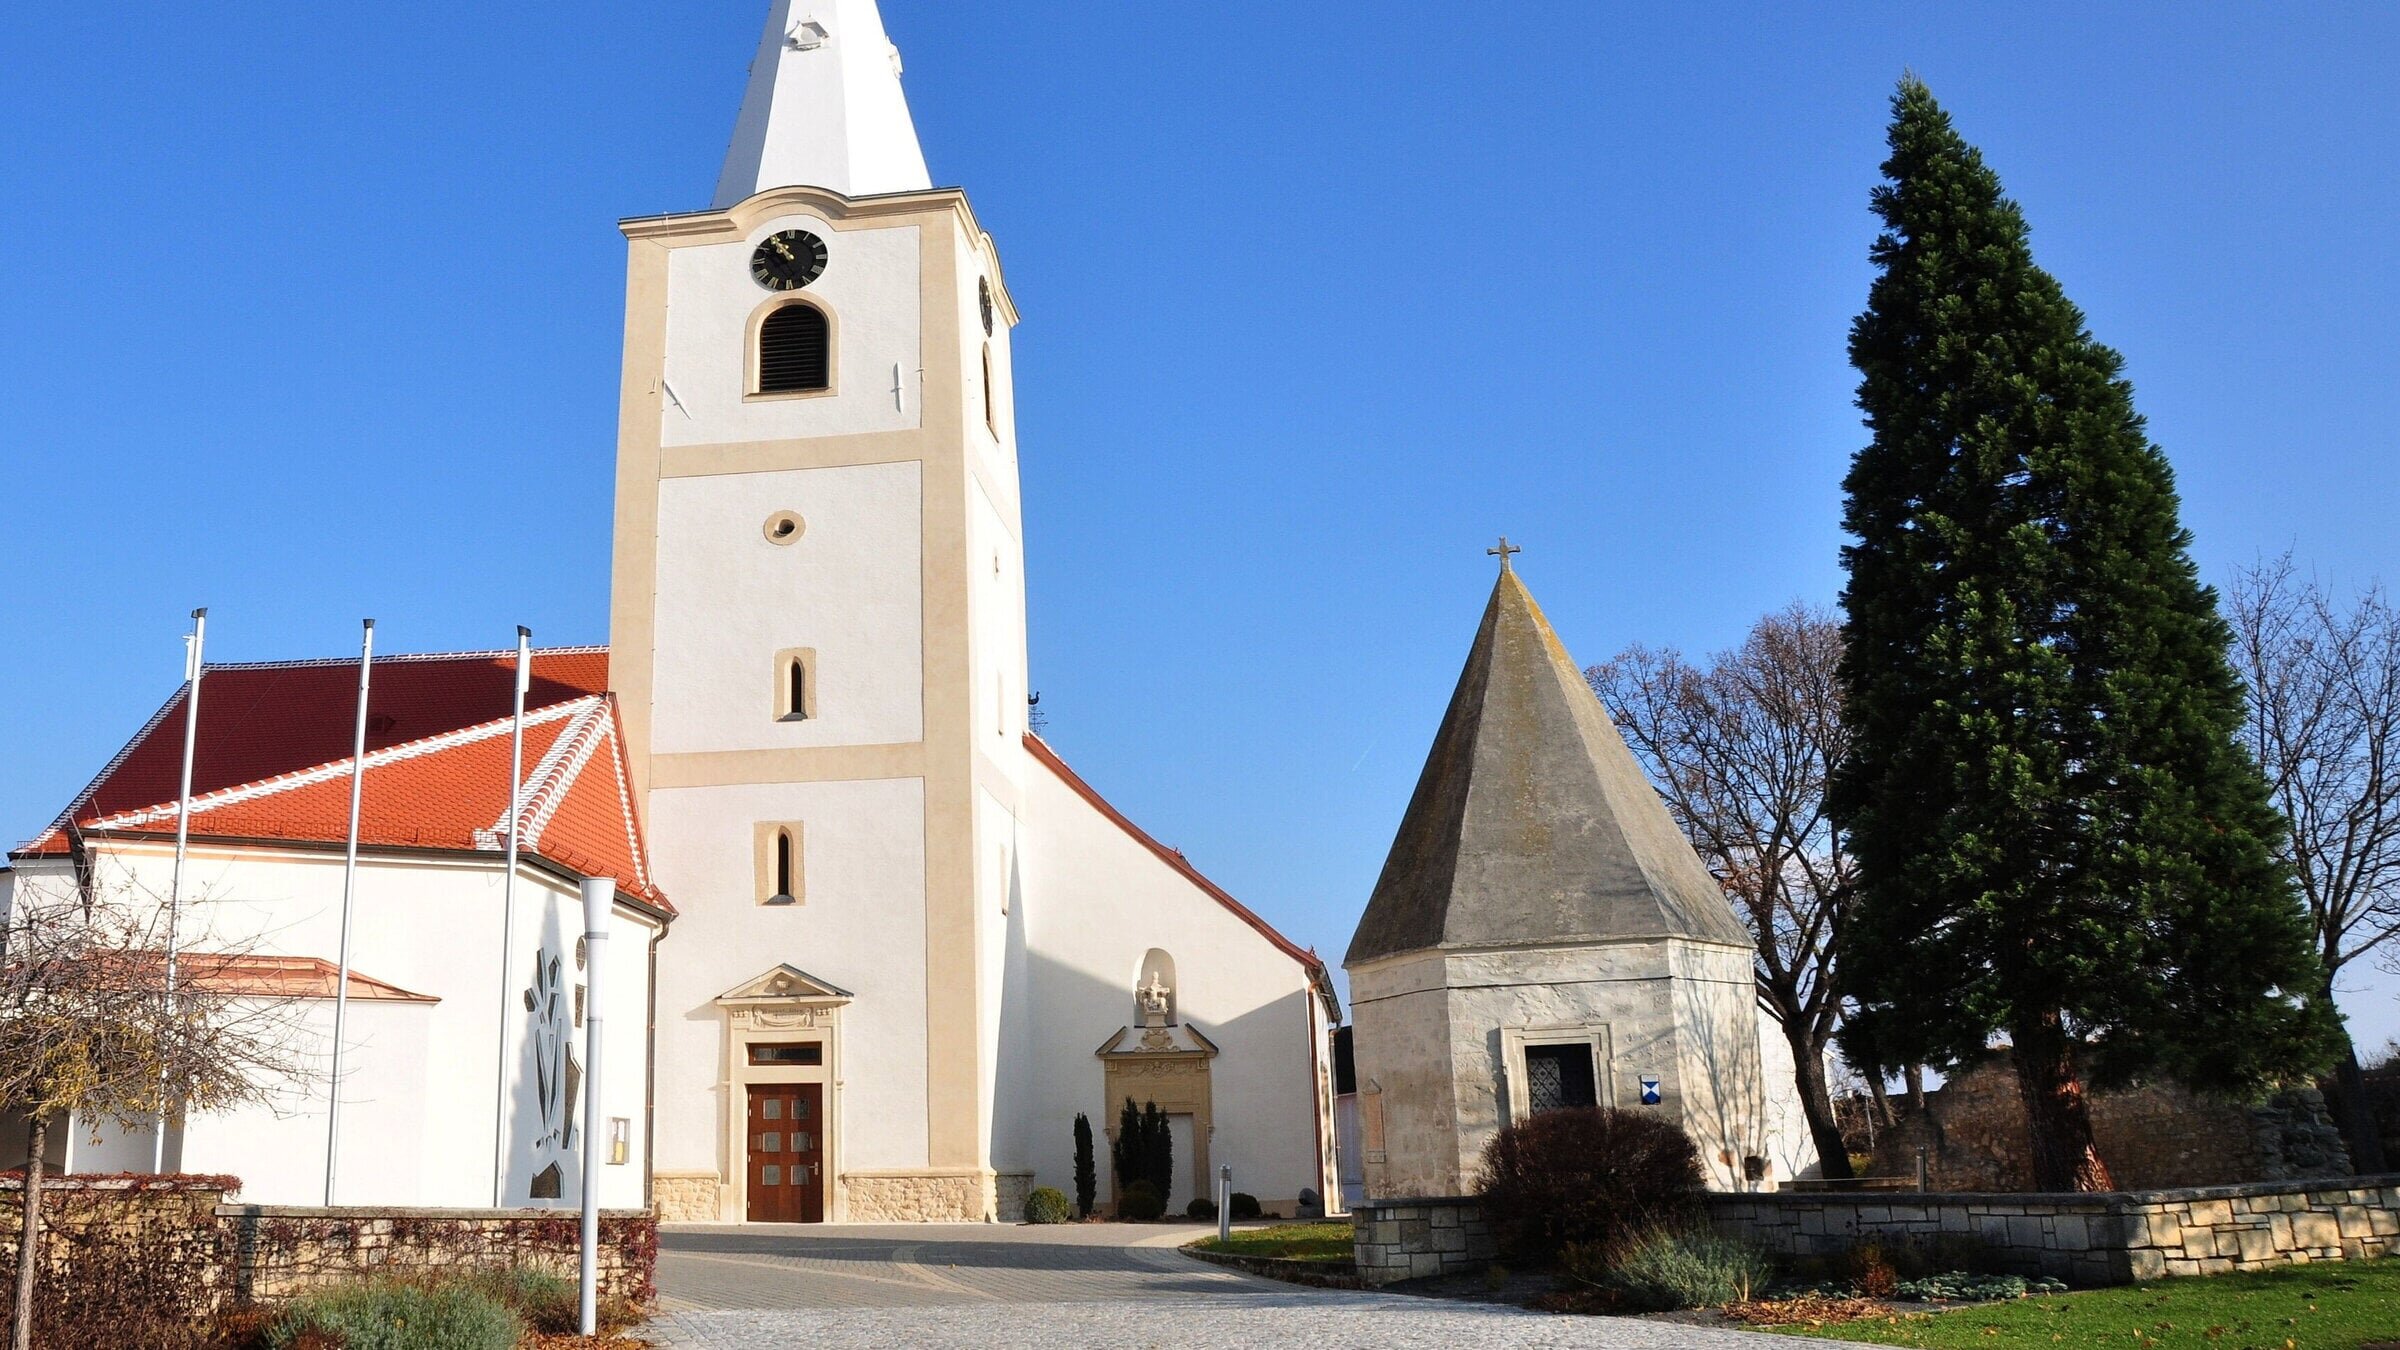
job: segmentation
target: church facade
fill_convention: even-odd
[[[639,982],[647,1007],[612,1024],[646,1026],[640,1101],[626,1111],[627,1172],[665,1219],[724,1222],[1013,1221],[1036,1184],[1073,1191],[1073,1120],[1088,1115],[1097,1137],[1102,1205],[1113,1199],[1106,1144],[1126,1099],[1166,1111],[1176,1143],[1174,1208],[1207,1193],[1220,1165],[1270,1210],[1293,1214],[1333,1193],[1328,1031],[1340,1012],[1326,968],[1113,808],[1029,727],[1023,527],[1011,391],[1013,307],[995,246],[960,189],[932,187],[899,82],[899,62],[872,0],[774,1],[713,206],[704,211],[623,221],[629,256],[610,622],[603,699],[638,903],[656,938]],[[487,1157],[474,1182],[386,1196],[363,1178],[345,1201],[446,1203],[494,1177]],[[286,922],[261,928],[269,945],[323,917],[321,892],[272,895]],[[464,1113],[489,1135],[489,1097],[448,1099],[437,1075],[422,1113]],[[263,743],[302,711],[254,701],[234,712]],[[483,835],[459,850],[488,854],[508,801],[501,770]],[[465,961],[482,930],[465,924],[423,939]],[[361,947],[357,967],[403,987],[378,941]],[[313,1193],[251,1182],[252,1202],[310,1203]]]
[[[871,0],[778,4],[770,12],[713,210],[625,222],[629,264],[612,622],[612,672],[661,883],[683,911],[660,977],[657,1195],[662,1213],[681,1218],[975,1219],[1015,1215],[1037,1181],[1069,1188],[1073,1114],[1109,1131],[1123,1096],[1157,1101],[1177,1119],[1179,1202],[1221,1163],[1272,1206],[1326,1193],[1329,1104],[1321,1045],[1334,1007],[1324,969],[1106,806],[1029,728],[1023,530],[1011,383],[1014,310],[995,245],[959,189],[932,187],[899,83],[898,59]],[[1135,988],[1156,975],[1198,1042],[1143,1052]]]

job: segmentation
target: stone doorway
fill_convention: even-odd
[[[746,1138],[747,1220],[753,1222],[818,1223],[824,1222],[823,1087],[815,1082],[749,1086]]]

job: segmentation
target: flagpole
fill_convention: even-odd
[[[519,857],[519,824],[525,703],[530,683],[530,629],[519,624],[514,690],[513,721],[507,813],[503,823],[506,833],[503,892],[498,1050],[496,1060],[493,1207],[505,1205],[506,1152],[511,1116],[508,1106],[510,991],[510,965],[513,940],[514,896]]]
[[[364,620],[349,802],[347,843],[343,886],[334,1017],[323,1203],[330,1208],[334,1203],[339,1141],[342,1073],[348,985],[350,978],[353,923],[374,632],[374,619]]]
[[[195,627],[187,639],[186,681],[184,701],[184,736],[174,852],[171,872],[165,950],[165,1011],[170,1020],[173,1016],[178,968],[178,927],[183,872],[187,854],[200,683],[204,668],[204,644],[207,610],[204,606],[191,612]],[[153,1173],[163,1173],[169,1106],[162,1093],[153,1150]]]

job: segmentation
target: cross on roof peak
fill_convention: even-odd
[[[1503,571],[1513,570],[1511,559],[1513,555],[1524,551],[1521,547],[1511,545],[1505,535],[1499,538],[1497,546],[1486,550],[1488,556],[1499,557]]]

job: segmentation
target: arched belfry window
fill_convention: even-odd
[[[760,325],[757,344],[756,393],[771,394],[822,391],[830,387],[830,323],[824,311],[804,302],[787,305],[769,312]]]
[[[996,395],[993,374],[991,347],[988,341],[982,348],[982,377],[983,413],[987,428],[996,439],[999,435],[996,412]]]

